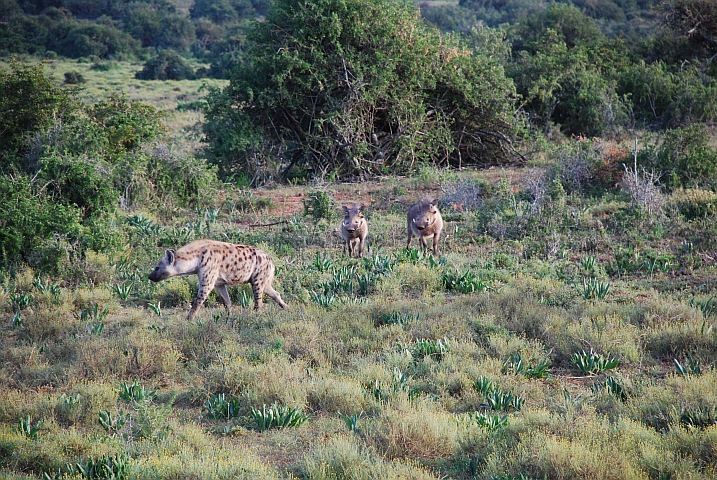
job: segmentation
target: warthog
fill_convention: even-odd
[[[262,308],[265,293],[284,309],[287,305],[272,287],[275,269],[274,263],[266,253],[252,246],[238,245],[205,239],[195,241],[177,250],[171,249],[166,250],[165,255],[158,263],[148,279],[157,282],[176,276],[198,275],[199,290],[188,315],[189,320],[193,319],[199,309],[208,297],[212,289],[216,290],[225,306],[229,308],[232,304],[227,289],[228,285],[251,283],[254,302],[254,307],[257,311]]]
[[[438,200],[431,200],[427,198],[421,200],[418,204],[411,206],[408,211],[407,218],[407,233],[408,237],[407,244],[407,248],[409,248],[414,234],[419,237],[420,244],[425,252],[428,248],[426,238],[433,235],[433,254],[438,255],[438,244],[443,226],[443,221],[440,213],[436,205]]]
[[[341,227],[341,235],[344,241],[344,252],[348,248],[349,257],[353,257],[358,245],[356,257],[361,257],[364,245],[368,232],[368,225],[363,213],[363,207],[355,203],[351,207],[343,206],[344,218]]]

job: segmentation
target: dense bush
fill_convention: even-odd
[[[180,56],[176,52],[169,50],[164,50],[146,62],[144,68],[135,75],[137,79],[146,80],[178,80],[193,79],[195,75],[194,71],[190,65]]]
[[[11,61],[10,71],[0,71],[0,158],[2,164],[0,168],[4,173],[9,173],[23,165],[21,158],[29,149],[27,138],[39,130],[47,128],[54,122],[63,119],[75,108],[67,95],[45,76],[40,66],[31,66]]]
[[[205,132],[213,155],[226,171],[240,170],[255,178],[278,174],[286,177],[294,168],[318,176],[334,171],[345,176],[360,176],[388,172],[410,171],[423,162],[458,165],[503,163],[511,159],[510,141],[513,125],[513,88],[495,59],[473,53],[454,36],[444,36],[424,26],[412,6],[375,0],[328,0],[297,5],[288,1],[278,1],[264,23],[257,24],[250,37],[251,45],[245,64],[234,70],[229,87],[210,95]]]
[[[173,154],[155,144],[163,132],[163,114],[150,105],[131,101],[121,94],[113,94],[107,99],[92,105],[79,104],[44,75],[41,68],[12,63],[11,71],[0,76],[0,123],[3,137],[1,153],[3,162],[0,193],[0,264],[5,267],[27,261],[40,271],[56,271],[71,254],[80,258],[87,249],[99,251],[116,248],[119,233],[113,223],[118,206],[141,206],[140,201],[157,203],[158,199],[188,205],[205,205],[216,182],[215,172],[202,161],[190,157]]]
[[[638,153],[638,162],[648,169],[661,173],[663,182],[670,187],[674,188],[679,187],[714,186],[717,175],[717,149],[711,146],[709,132],[706,126],[700,124],[667,131],[661,140],[649,145]]]

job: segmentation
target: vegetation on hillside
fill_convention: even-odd
[[[536,0],[473,0],[419,4],[377,0],[134,2],[0,1],[0,140],[0,477],[13,480],[52,479],[268,478],[555,479],[715,478],[717,474],[717,147],[714,124],[717,113],[716,12],[710,0],[599,0],[547,3]],[[253,312],[249,286],[231,287],[232,310],[225,310],[214,293],[194,321],[185,318],[199,287],[195,276],[154,284],[146,277],[163,252],[201,237],[258,246],[277,263],[275,286],[290,307]],[[439,257],[406,247],[406,209],[423,197],[437,198],[445,223]],[[363,204],[370,231],[363,259],[345,257],[338,234],[340,204]],[[204,76],[226,77],[202,88]],[[62,86],[47,70],[65,75]]]

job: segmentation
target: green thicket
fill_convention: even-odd
[[[265,22],[257,24],[249,36],[250,47],[245,63],[233,71],[229,87],[210,96],[205,132],[213,158],[229,173],[238,171],[260,181],[271,176],[287,177],[295,175],[323,176],[329,174],[358,177],[411,171],[424,161],[441,165],[485,165],[507,163],[515,154],[510,147],[515,128],[513,87],[497,60],[470,50],[458,37],[439,33],[422,23],[413,5],[377,0],[332,0],[313,2],[276,1]]]
[[[176,155],[157,142],[163,133],[162,114],[152,106],[128,100],[123,94],[113,94],[106,100],[90,105],[79,103],[70,92],[57,86],[43,73],[42,68],[13,62],[9,71],[0,73],[0,222],[0,263],[5,269],[25,261],[40,270],[56,273],[73,262],[73,257],[81,258],[87,250],[112,251],[122,240],[115,230],[116,214],[118,207],[128,208],[154,199],[173,198],[184,203],[202,203],[202,196],[215,180],[213,171],[197,160]]]

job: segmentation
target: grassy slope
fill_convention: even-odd
[[[0,380],[0,475],[26,479],[105,455],[128,454],[131,478],[470,478],[512,477],[585,478],[710,478],[717,474],[716,371],[706,368],[717,359],[714,311],[689,301],[709,299],[716,285],[714,230],[711,218],[686,222],[676,217],[646,218],[630,213],[627,198],[618,194],[597,198],[568,196],[564,205],[555,203],[520,237],[500,240],[484,232],[513,226],[511,208],[520,199],[505,189],[506,182],[518,193],[527,171],[440,172],[428,169],[413,178],[387,178],[371,183],[282,187],[244,192],[227,188],[217,200],[218,214],[213,220],[204,212],[156,207],[142,213],[164,227],[156,237],[124,224],[129,246],[114,256],[88,258],[84,267],[93,283],[77,289],[59,279],[42,279],[63,287],[57,295],[43,290],[30,270],[5,279],[0,294],[2,326]],[[257,245],[270,253],[278,265],[276,287],[291,307],[284,312],[271,302],[261,314],[237,306],[227,314],[213,296],[194,323],[184,319],[197,285],[193,277],[152,285],[145,278],[165,246],[183,227],[190,236],[204,236]],[[440,264],[405,254],[405,209],[421,196],[456,193],[456,181],[484,181],[493,187],[483,208],[471,213],[445,209],[447,224]],[[115,88],[171,111],[180,97],[195,99],[198,82],[139,82],[131,76],[136,66],[123,65],[102,80],[82,64],[56,64],[59,77],[65,69],[80,71],[92,86],[85,95],[96,100]],[[303,201],[314,191],[324,191],[337,205],[355,200],[370,205],[367,260],[345,259],[336,233],[339,217],[316,222],[303,215]],[[315,414],[301,428],[255,431],[250,408],[277,402]],[[485,411],[486,397],[473,387],[481,377],[492,381],[500,391],[524,398],[522,410]],[[617,357],[620,365],[609,372],[586,377],[575,368],[570,356],[584,350]],[[469,272],[491,287],[487,292],[462,293],[446,288],[441,279]],[[210,419],[205,408],[218,392],[240,401],[236,418]],[[551,376],[533,379],[505,368],[516,355],[534,366],[549,357]],[[120,399],[121,383],[136,381],[158,392],[153,401],[130,403]],[[468,415],[478,411],[507,416],[507,426],[491,432]],[[173,112],[174,139],[191,140],[194,118]],[[100,427],[99,412],[129,413],[132,420],[115,431]],[[700,375],[676,376],[673,358],[686,365],[689,355],[701,363]],[[586,298],[583,280],[611,288],[604,299]],[[341,290],[348,273],[363,275],[370,289],[360,294],[357,277],[348,276],[353,295]],[[360,415],[357,433],[350,432],[337,412]],[[447,341],[447,351],[424,355],[427,341]],[[613,377],[627,394],[592,387]],[[38,429],[37,438],[17,432],[21,417]],[[15,318],[12,310],[23,294],[34,301]],[[231,291],[237,305],[249,290],[241,286]],[[124,300],[118,286],[131,284],[133,293]]]

